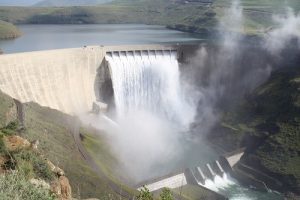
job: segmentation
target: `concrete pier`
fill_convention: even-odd
[[[204,185],[207,178],[206,177],[200,167],[196,167],[196,177],[199,182]]]
[[[225,172],[223,168],[218,160],[216,160],[215,163],[215,165],[217,169],[217,172],[222,178],[223,176],[225,173]]]
[[[212,179],[213,180],[216,175],[216,174],[212,169],[209,163],[207,164],[206,165],[206,166],[208,170],[210,179]]]

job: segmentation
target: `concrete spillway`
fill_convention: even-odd
[[[45,51],[0,55],[0,90],[12,97],[22,102],[35,102],[41,105],[62,111],[69,114],[73,114],[90,111],[92,110],[93,103],[104,99],[99,91],[101,86],[110,75],[109,70],[105,69],[105,56],[107,52],[122,51],[163,50],[169,50],[179,48],[179,47],[164,46],[158,45],[149,45],[145,46],[115,46],[109,47],[95,46],[80,48]]]

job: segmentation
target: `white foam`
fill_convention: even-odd
[[[227,177],[229,176],[225,173],[224,173],[223,177],[216,175],[214,178],[214,180],[209,179],[205,180],[205,182],[204,184],[198,183],[201,185],[207,188],[216,192],[220,192],[218,191],[223,190],[235,184],[235,181],[232,179]]]
[[[154,53],[148,52],[137,52],[115,53],[106,56],[111,72],[116,108],[119,119],[127,115],[131,112],[144,111],[151,113],[157,116],[162,117],[181,125],[187,125],[192,122],[196,110],[185,101],[181,91],[179,65],[175,51],[157,51]]]

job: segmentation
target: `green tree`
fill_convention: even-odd
[[[150,192],[149,189],[144,186],[143,187],[140,191],[139,195],[137,196],[137,200],[154,200],[153,196]]]
[[[173,200],[173,196],[170,189],[166,188],[164,188],[161,193],[160,196],[160,200]]]

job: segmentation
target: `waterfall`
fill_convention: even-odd
[[[168,50],[166,51],[139,51],[117,52],[107,53],[106,58],[108,62],[113,85],[116,109],[118,117],[123,117],[131,113],[140,112],[140,111],[150,113],[155,116],[164,118],[176,123],[179,123],[185,125],[192,121],[193,115],[191,111],[192,109],[185,100],[183,96],[180,84],[180,80],[179,65],[177,59],[177,51]]]

